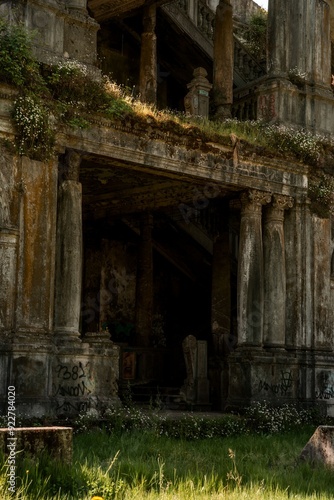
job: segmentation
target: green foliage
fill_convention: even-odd
[[[267,35],[267,13],[265,9],[261,9],[252,15],[250,19],[247,27],[243,33],[243,42],[246,46],[250,53],[256,58],[261,61],[265,61],[266,57]]]
[[[17,459],[17,494],[13,498],[6,489],[6,466],[0,471],[0,497],[4,500],[15,498],[23,500],[91,500],[95,498],[106,500],[116,499],[129,500],[134,498],[151,500],[166,499],[190,500],[190,498],[204,500],[223,498],[227,500],[285,500],[289,499],[328,500],[332,497],[332,471],[320,466],[316,467],[298,460],[300,452],[314,431],[313,427],[300,426],[297,432],[270,436],[264,435],[246,435],[224,438],[193,440],[177,440],[162,436],[157,440],[155,432],[134,431],[121,434],[97,430],[74,436],[74,453],[72,465],[51,459],[44,453],[33,459]]]
[[[0,80],[6,83],[15,85],[20,88],[30,89],[34,88],[40,91],[44,88],[44,83],[39,72],[39,66],[32,54],[31,46],[34,35],[26,31],[23,26],[6,23],[4,20],[0,19]]]
[[[312,175],[309,180],[309,186],[308,195],[311,201],[311,210],[321,218],[328,218],[333,211],[334,205],[334,177],[330,175],[325,173],[321,173],[320,175]]]
[[[55,133],[52,121],[52,116],[44,101],[34,94],[30,93],[26,93],[17,98],[14,104],[12,116],[15,124],[18,136],[17,139],[17,146],[19,154],[28,156],[34,159],[47,159],[52,155],[55,141]]]
[[[75,61],[65,61],[52,66],[40,66],[32,55],[32,43],[33,35],[29,34],[22,25],[11,25],[0,20],[0,81],[14,85],[20,90],[20,97],[15,101],[12,115],[17,134],[16,139],[17,152],[21,155],[25,155],[38,160],[47,160],[54,154],[55,133],[63,123],[74,128],[84,129],[89,126],[89,113],[103,113],[109,119],[123,119],[132,113],[132,108],[124,99],[124,95],[105,78],[87,69],[87,67]]]
[[[126,90],[116,85],[106,77],[102,77],[79,62],[67,60],[52,66],[39,66],[31,53],[31,37],[22,26],[12,26],[0,20],[0,81],[15,85],[20,91],[20,96],[14,104],[13,118],[17,133],[16,146],[19,154],[30,156],[35,159],[46,160],[54,154],[55,134],[64,125],[75,128],[84,129],[90,126],[92,115],[97,113],[110,120],[127,120],[132,116],[133,120],[143,124],[148,122],[162,130],[170,131],[178,136],[183,135],[199,138],[203,141],[214,141],[229,144],[231,133],[246,143],[261,147],[260,153],[269,152],[286,157],[292,156],[305,163],[317,166],[327,147],[333,148],[333,144],[327,139],[298,129],[276,125],[270,125],[257,121],[246,121],[228,120],[221,122],[214,122],[204,119],[197,119],[166,111],[162,112],[138,102],[133,102]],[[247,37],[249,42],[253,39],[259,41],[261,29],[264,34],[266,12],[260,12],[251,22]]]
[[[259,434],[272,434],[286,432],[297,428],[303,425],[314,423],[316,421],[323,421],[324,418],[320,411],[315,409],[307,410],[300,408],[293,404],[284,404],[281,406],[273,406],[264,401],[265,402],[258,402],[251,406],[246,411],[247,427],[251,432]]]

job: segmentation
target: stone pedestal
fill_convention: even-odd
[[[81,345],[59,349],[53,357],[51,369],[52,381],[51,395],[54,413],[59,417],[66,417],[91,410],[95,411],[97,416],[107,407],[112,407],[119,404],[117,381],[119,377],[119,347],[115,345],[104,335],[99,333],[92,333],[85,337]]]
[[[212,86],[207,79],[207,71],[203,68],[200,67],[195,69],[193,73],[194,78],[191,82],[187,87],[189,91],[184,100],[186,113],[194,116],[209,117],[209,94]]]
[[[242,207],[241,213],[240,236],[238,268],[238,346],[262,346],[263,338],[263,313],[264,301],[263,278],[263,256],[262,233],[262,205],[269,203],[271,199],[271,195],[267,193],[254,190],[243,193],[241,197]]]
[[[233,34],[233,21],[232,17],[233,11],[230,0],[221,0],[216,10],[214,40],[214,49],[213,64],[214,68],[213,85],[213,97],[215,109],[215,115],[216,119],[222,119],[231,117],[231,107],[233,100],[233,78],[234,56],[233,51],[234,47]]]
[[[287,354],[283,350],[267,352],[263,349],[257,350],[249,348],[241,351],[236,351],[229,356],[229,393],[227,403],[227,407],[231,408],[240,407],[246,407],[257,401],[265,401],[273,405],[277,405],[294,402],[298,399],[303,400],[306,385],[308,381],[306,371],[301,368],[302,359],[295,358],[293,355]]]
[[[157,55],[155,27],[156,25],[156,4],[152,4],[144,8],[143,21],[143,32],[141,38],[140,76],[139,81],[139,89],[141,101],[153,104],[156,104],[157,92]]]
[[[39,458],[45,452],[50,455],[53,459],[61,461],[69,464],[72,462],[73,442],[73,429],[70,427],[58,427],[18,427],[14,429],[13,433],[7,429],[0,429],[0,451],[6,456],[10,455],[11,450],[15,450],[20,454],[20,458],[24,458],[25,456]]]
[[[269,347],[285,347],[285,323],[286,285],[285,249],[284,228],[284,210],[293,206],[292,199],[284,196],[274,195],[272,205],[267,207],[264,222],[264,233],[263,237],[264,251],[264,294],[265,298],[264,307],[264,346]]]

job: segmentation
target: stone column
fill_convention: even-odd
[[[273,76],[285,75],[287,71],[287,54],[289,49],[287,31],[288,33],[288,24],[286,19],[288,6],[286,0],[269,0],[268,7],[268,44],[267,48],[268,52],[267,56],[268,72]]]
[[[329,86],[331,75],[330,9],[328,2],[321,0],[278,0],[269,0],[268,13],[268,71],[273,76],[284,76],[291,70],[297,69],[300,73],[304,75],[307,82]]]
[[[331,224],[330,219],[323,219],[314,215],[312,216],[313,234],[313,256],[314,260],[313,275],[313,289],[314,311],[314,337],[313,344],[316,349],[333,350],[333,325],[331,321],[331,317],[332,313],[331,308]]]
[[[56,262],[55,309],[55,331],[56,339],[59,343],[79,340],[79,329],[81,298],[82,276],[82,189],[79,179],[80,155],[72,150],[68,150],[65,157],[65,164],[59,184],[58,199]]]
[[[153,219],[152,215],[148,213],[144,213],[141,217],[141,225],[140,242],[138,256],[136,287],[136,313],[135,317],[136,335],[137,344],[141,346],[149,346],[152,327],[153,305],[153,264],[152,241],[152,235]]]
[[[230,0],[221,0],[216,10],[214,40],[214,49],[213,64],[214,68],[213,83],[213,94],[216,119],[222,119],[231,117],[231,108],[233,101],[233,75],[234,57],[233,50],[234,46],[233,37],[233,21],[232,17],[233,11]]]
[[[271,194],[255,190],[250,191],[242,193],[241,198],[242,208],[241,213],[240,236],[238,267],[238,346],[261,346],[263,341],[263,314],[264,300],[263,277],[263,256],[262,233],[262,205],[268,204],[271,200]]]
[[[264,249],[264,294],[265,298],[264,305],[264,345],[267,347],[285,347],[285,326],[286,284],[285,248],[284,233],[284,210],[293,207],[293,201],[290,197],[278,195],[274,195],[272,205],[267,208],[264,223],[264,233],[263,237]]]
[[[157,55],[155,27],[156,25],[156,5],[152,4],[144,8],[143,21],[143,32],[141,38],[140,78],[139,85],[140,101],[154,104],[156,103],[157,93]]]

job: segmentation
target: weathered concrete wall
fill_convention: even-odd
[[[41,3],[35,0],[29,0],[24,8],[15,6],[9,1],[3,2],[0,9],[0,16],[9,22],[14,19],[18,22],[22,22],[28,29],[37,31],[39,35],[34,38],[34,45],[35,51],[41,61],[48,63],[52,62],[54,63],[64,58],[71,58],[89,65],[95,66],[97,61],[96,48],[96,35],[99,25],[87,15],[86,6],[81,0],[73,0],[70,2],[54,2],[51,0]]]

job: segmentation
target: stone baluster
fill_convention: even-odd
[[[141,46],[140,69],[139,88],[141,101],[153,104],[156,104],[157,94],[157,43],[155,31],[156,23],[156,4],[151,4],[144,8],[143,21],[143,32],[141,36]]]
[[[55,336],[58,343],[79,340],[79,329],[81,298],[82,276],[82,187],[79,181],[80,155],[72,150],[68,150],[65,156],[65,166],[60,168],[61,179],[59,184],[58,195],[57,237],[56,254],[56,276],[55,309]]]
[[[144,213],[141,218],[141,229],[137,268],[136,293],[136,313],[135,317],[136,335],[137,344],[141,346],[148,346],[150,343],[150,338],[152,327],[153,305],[153,266],[152,243],[152,235],[153,219],[152,215],[148,213]]]
[[[264,220],[264,232],[263,236],[264,250],[264,294],[265,298],[264,305],[264,346],[285,348],[286,295],[286,276],[285,253],[284,228],[284,210],[292,208],[293,204],[292,198],[280,195],[274,195],[272,205],[267,207]]]
[[[271,194],[255,190],[242,193],[241,198],[242,208],[241,213],[240,236],[238,267],[238,346],[261,346],[263,341],[263,317],[264,299],[263,276],[263,256],[262,233],[262,205],[268,204],[271,200]]]

